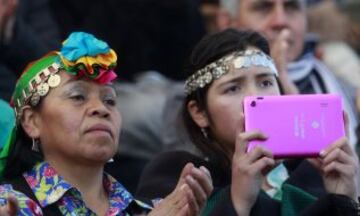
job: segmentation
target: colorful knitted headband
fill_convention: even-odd
[[[110,48],[106,42],[96,39],[93,35],[82,32],[74,32],[63,42],[63,46],[60,51],[54,51],[40,59],[28,65],[21,76],[18,80],[12,98],[11,105],[14,107],[17,120],[17,125],[19,124],[24,107],[29,106],[34,107],[38,105],[41,98],[46,96],[51,88],[57,87],[61,83],[61,78],[58,73],[62,71],[72,75],[76,78],[84,78],[92,80],[100,84],[106,84],[114,80],[117,76],[113,70],[116,65],[117,57],[115,52]],[[15,141],[17,133],[17,126],[15,126],[8,138],[4,146],[0,151],[0,180],[5,166],[10,147]]]
[[[57,73],[61,70],[66,72],[77,78],[85,77],[101,84],[105,84],[110,82],[116,78],[116,75],[113,69],[116,65],[117,56],[115,52],[108,47],[107,43],[96,39],[93,35],[81,32],[75,32],[70,35],[68,39],[63,42],[63,46],[60,52],[55,51],[29,65],[24,71],[17,83],[12,100],[12,105],[14,106],[17,118],[18,120],[22,114],[22,110],[25,105],[36,106],[42,97],[46,96],[50,89],[58,86],[61,80],[59,75]]]
[[[209,64],[196,72],[187,79],[185,85],[185,91],[188,96],[193,92],[200,88],[202,88],[211,83],[213,80],[217,79],[226,74],[230,71],[230,64],[232,64],[235,69],[247,68],[251,66],[258,66],[265,67],[269,68],[274,75],[278,77],[278,73],[272,59],[267,55],[261,51],[257,49],[250,49],[243,51],[237,51],[223,57],[216,61]]]

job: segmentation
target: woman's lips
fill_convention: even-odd
[[[109,136],[113,137],[113,132],[112,134],[111,128],[103,124],[98,124],[94,125],[89,128],[85,131],[85,133],[89,133],[101,135],[111,135]]]

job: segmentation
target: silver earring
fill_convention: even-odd
[[[113,158],[110,158],[107,162],[107,163],[111,163],[114,162]]]
[[[39,145],[37,139],[32,138],[32,145],[31,150],[37,152],[41,151],[39,149]]]
[[[205,128],[201,128],[201,131],[205,139],[208,139],[208,134]]]

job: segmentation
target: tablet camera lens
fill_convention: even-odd
[[[252,101],[250,105],[252,106],[250,107],[255,107],[256,105],[256,101]]]

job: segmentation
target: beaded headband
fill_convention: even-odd
[[[250,49],[243,51],[237,51],[223,57],[216,61],[209,64],[196,72],[187,79],[185,83],[185,91],[188,96],[193,92],[200,88],[202,88],[209,84],[214,80],[219,78],[229,72],[231,67],[230,67],[232,62],[234,68],[237,69],[247,68],[253,66],[265,67],[269,68],[274,75],[278,77],[278,73],[276,68],[271,57],[270,57],[261,51],[256,49]]]
[[[56,52],[53,52],[41,59],[34,63],[29,65],[19,80],[16,87],[12,100],[12,105],[14,108],[17,119],[19,119],[22,114],[23,108],[26,104],[34,107],[40,102],[41,97],[46,96],[50,89],[56,87],[60,84],[61,80],[60,76],[57,74],[60,70],[61,65],[56,62],[57,55]]]

